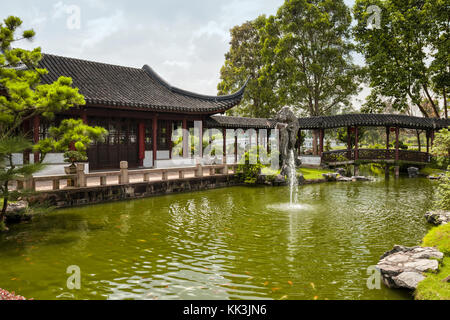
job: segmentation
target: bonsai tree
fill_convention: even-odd
[[[87,150],[90,144],[94,142],[104,142],[105,138],[108,134],[107,130],[101,127],[92,127],[83,123],[83,120],[79,119],[66,119],[61,122],[60,126],[56,127],[51,127],[49,130],[49,137],[38,142],[35,146],[35,150],[39,150],[43,156],[50,152],[63,152],[64,154],[65,161],[71,163],[73,167],[77,161],[78,162],[87,161]]]

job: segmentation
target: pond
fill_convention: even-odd
[[[369,182],[319,184],[299,187],[299,205],[293,209],[288,208],[289,193],[286,187],[237,187],[165,196],[138,200],[59,210],[35,218],[33,222],[12,226],[10,233],[0,235],[0,287],[33,299],[412,299],[408,292],[384,288],[370,290],[367,286],[367,268],[377,263],[380,256],[395,244],[418,245],[429,228],[423,215],[431,206],[433,198],[432,183],[426,179],[403,179]],[[67,289],[67,267],[77,265],[81,272],[81,290]]]

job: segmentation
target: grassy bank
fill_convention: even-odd
[[[418,300],[450,300],[450,283],[443,280],[450,276],[450,224],[446,224],[432,229],[430,231],[423,240],[422,246],[431,247],[435,247],[444,253],[444,259],[438,273],[429,273],[426,275],[426,279],[420,282],[415,292],[415,298]]]
[[[326,170],[322,169],[310,168],[300,168],[299,167],[298,172],[302,173],[306,181],[307,180],[311,180],[324,179],[324,176],[323,178],[322,174],[327,173],[331,173],[335,171]]]
[[[321,175],[324,173],[330,173],[335,171],[333,171],[315,168],[299,168],[296,172],[302,173],[306,181],[307,180],[311,180],[323,179],[325,178]],[[280,170],[276,171],[266,167],[262,169],[262,174],[269,175],[276,175],[280,174]]]

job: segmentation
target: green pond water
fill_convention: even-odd
[[[146,199],[59,210],[35,218],[32,222],[12,226],[10,233],[0,235],[0,287],[34,299],[376,299],[412,299],[408,292],[384,288],[371,290],[367,288],[367,268],[377,263],[380,256],[395,244],[418,245],[429,228],[423,216],[433,201],[432,182],[425,179],[402,179],[397,180],[350,183],[333,183],[299,187],[299,205],[291,210],[288,206],[289,193],[286,187],[237,187],[200,192],[164,196]],[[80,266],[81,274],[81,290],[67,289],[67,268],[72,265]]]

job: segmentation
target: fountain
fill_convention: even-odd
[[[297,204],[298,200],[297,194],[298,190],[298,181],[296,169],[297,165],[299,165],[298,156],[296,148],[299,126],[298,119],[289,107],[283,107],[276,116],[277,128],[280,132],[280,156],[282,165],[281,168],[281,175],[287,177],[290,190],[290,206]]]

